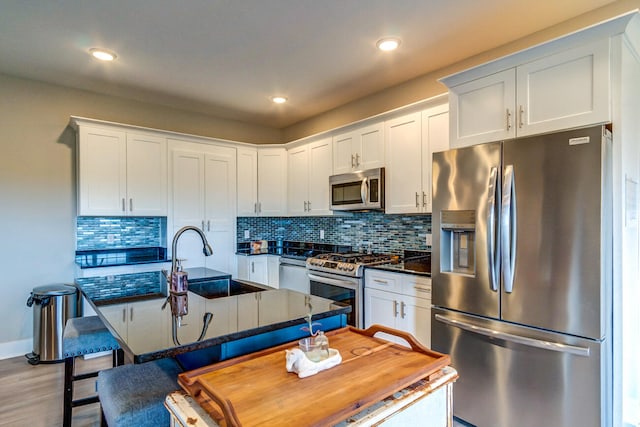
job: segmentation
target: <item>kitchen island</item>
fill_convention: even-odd
[[[189,279],[188,305],[189,313],[180,319],[175,336],[172,332],[172,318],[170,305],[166,303],[168,294],[166,280],[161,272],[139,273],[76,279],[76,284],[86,299],[121,345],[128,363],[142,363],[166,357],[176,357],[187,370],[300,338],[309,334],[306,316],[311,312],[314,329],[332,330],[346,325],[346,313],[350,312],[350,307],[341,306],[329,300],[284,289],[274,289],[249,282],[232,280],[228,274],[206,269],[188,269]],[[211,313],[212,319],[202,340],[198,340],[203,327],[204,313]]]

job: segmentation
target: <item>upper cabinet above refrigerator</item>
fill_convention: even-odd
[[[609,40],[605,38],[586,44],[552,54],[540,52],[538,59],[527,58],[515,59],[516,66],[500,69],[498,63],[494,68],[485,66],[442,79],[449,88],[451,148],[457,148],[481,143],[555,131],[611,121],[610,104]],[[531,56],[533,52],[526,52],[525,54]]]

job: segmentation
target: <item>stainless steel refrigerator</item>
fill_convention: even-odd
[[[432,348],[449,355],[460,376],[454,387],[454,416],[477,427],[578,426],[605,426],[610,424],[612,391],[611,344],[611,310],[612,286],[610,133],[604,125],[558,133],[485,144],[433,154]]]

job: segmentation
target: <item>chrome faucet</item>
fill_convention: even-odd
[[[177,244],[180,237],[183,233],[189,230],[193,230],[199,234],[202,240],[203,244],[203,252],[205,256],[210,256],[214,253],[203,231],[197,227],[193,226],[185,226],[180,229],[175,235],[173,239],[172,246],[172,264],[171,271],[172,275],[176,270],[177,266]],[[167,277],[169,285],[171,284],[171,274]]]
[[[203,231],[195,226],[184,226],[174,236],[172,244],[172,262],[171,271],[168,275],[164,270],[163,272],[167,279],[169,294],[167,300],[171,302],[172,320],[172,337],[175,344],[180,345],[177,334],[177,330],[180,326],[181,314],[187,315],[187,288],[178,292],[172,292],[172,277],[178,270],[177,245],[179,239],[182,234],[189,230],[193,230],[199,234],[203,243],[203,252],[205,256],[211,256],[213,251]],[[204,337],[213,316],[208,311],[203,318],[203,327],[200,336],[196,341],[201,341]],[[177,306],[174,307],[174,299]],[[166,307],[166,301],[162,308]],[[173,293],[175,298],[171,298]]]

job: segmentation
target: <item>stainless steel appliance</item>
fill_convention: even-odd
[[[384,191],[385,187],[384,172],[384,168],[377,168],[356,172],[330,176],[329,180],[331,199],[331,209],[343,211],[376,210],[383,210],[385,206],[384,201]]]
[[[333,300],[351,306],[353,310],[347,316],[347,324],[360,328],[364,326],[363,307],[363,274],[365,266],[390,262],[391,256],[383,254],[337,253],[321,254],[308,259],[306,263],[310,285],[310,294]]]
[[[460,376],[454,388],[454,416],[479,427],[522,426],[610,426],[612,390],[611,345],[611,309],[612,287],[610,133],[603,125],[559,133],[486,144],[434,154],[433,161],[432,346],[434,350],[448,353]]]

